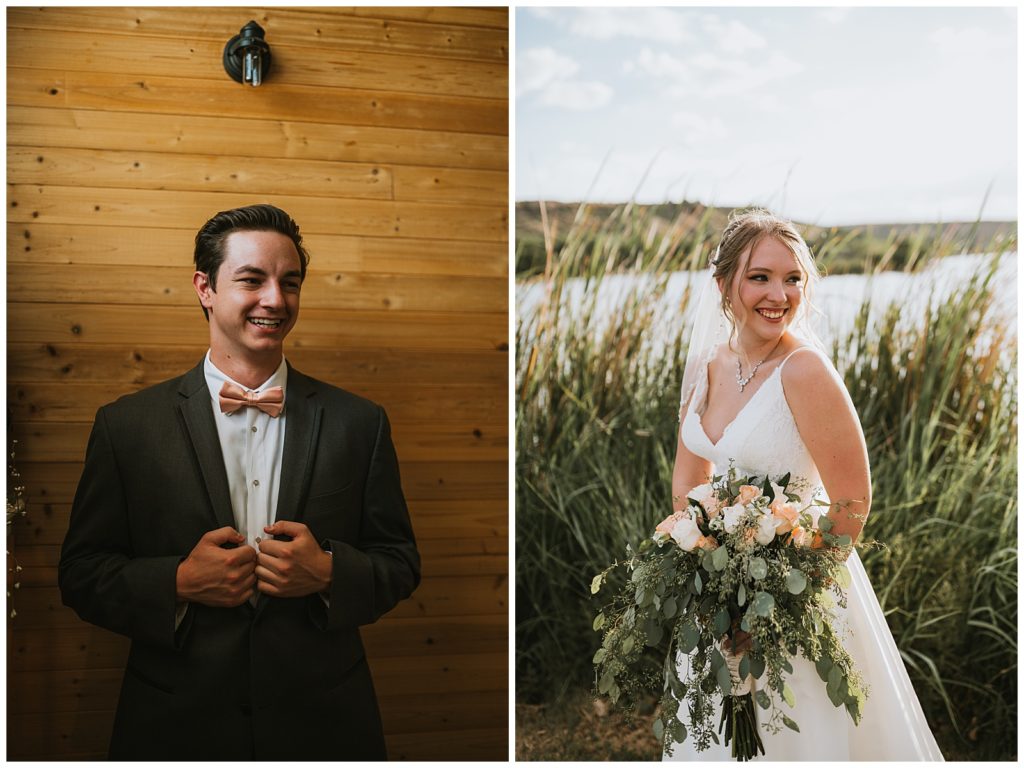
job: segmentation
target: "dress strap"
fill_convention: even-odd
[[[787,361],[795,354],[803,350],[810,350],[820,357],[823,357],[822,353],[817,349],[814,346],[805,344],[793,350],[788,354],[786,356],[779,365],[778,368],[780,371]]]

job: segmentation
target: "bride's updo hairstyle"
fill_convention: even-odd
[[[738,334],[737,319],[732,309],[730,297],[737,275],[745,266],[754,248],[765,238],[773,238],[785,246],[794,256],[803,274],[801,287],[802,299],[801,314],[810,309],[810,288],[821,276],[808,246],[791,221],[777,216],[762,207],[732,212],[722,235],[717,251],[711,261],[714,279],[719,280],[722,287],[722,311],[732,327],[730,342]]]

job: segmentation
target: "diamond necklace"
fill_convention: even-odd
[[[739,387],[741,394],[746,387],[755,376],[760,366],[771,356],[781,343],[781,337],[769,354],[756,363],[751,370],[750,374],[746,378],[742,377],[742,369],[740,359],[738,355],[736,361],[737,366],[736,381]]]

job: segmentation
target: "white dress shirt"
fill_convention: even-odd
[[[212,363],[208,351],[204,364],[204,371],[211,398],[211,402],[225,466],[236,530],[245,537],[247,544],[258,550],[259,540],[266,537],[262,529],[275,521],[279,489],[287,412],[287,397],[282,413],[274,419],[256,407],[243,407],[232,413],[222,413],[219,403],[219,393],[224,383],[230,382],[250,391],[223,373]],[[252,391],[260,393],[271,387],[280,386],[287,392],[287,367],[283,358],[280,365],[268,380]]]

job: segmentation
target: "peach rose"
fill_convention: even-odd
[[[741,505],[746,505],[763,495],[761,490],[758,487],[750,485],[744,485],[739,487],[739,495],[735,503]]]
[[[795,546],[806,547],[810,545],[813,534],[812,532],[803,528],[802,526],[797,525],[792,528],[790,535],[790,543]]]
[[[719,545],[716,539],[712,536],[702,536],[697,545],[698,548],[710,551],[717,549]]]
[[[680,510],[673,513],[673,514],[666,518],[656,526],[656,533],[660,533],[665,534],[666,537],[671,536],[672,530],[677,522],[681,519],[686,516],[685,512]]]
[[[700,503],[707,514],[709,518],[717,517],[721,510],[721,502],[716,495],[714,487],[710,484],[704,484],[694,488],[687,494],[687,498],[691,498]]]
[[[789,532],[796,524],[799,514],[795,506],[780,499],[780,497],[776,497],[770,507],[770,511],[776,523],[776,534],[783,534]]]

